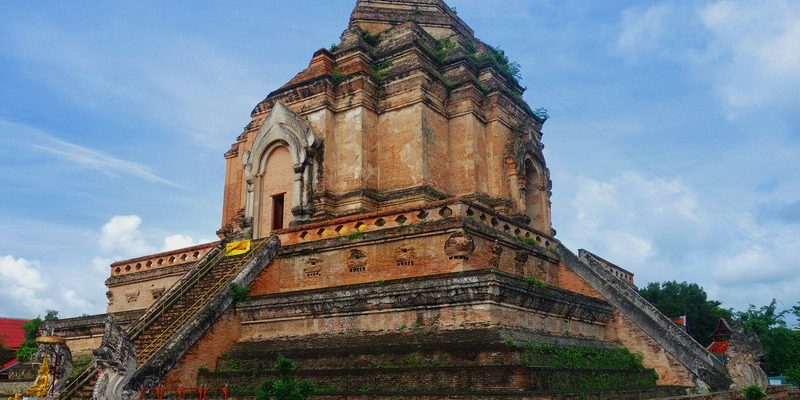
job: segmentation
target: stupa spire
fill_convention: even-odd
[[[375,33],[385,30],[399,24],[411,21],[415,22],[435,38],[439,39],[457,34],[469,38],[473,37],[473,31],[464,21],[459,18],[454,10],[441,0],[358,0],[350,17],[349,28],[355,27]]]

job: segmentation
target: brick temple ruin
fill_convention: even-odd
[[[456,394],[469,397],[560,398],[558,394],[580,393],[596,399],[643,399],[686,393],[687,389],[727,388],[732,383],[725,365],[636,293],[631,273],[585,250],[575,254],[556,239],[551,223],[551,178],[543,155],[542,128],[547,116],[530,109],[504,55],[475,37],[471,28],[441,0],[358,0],[338,46],[314,52],[308,67],[256,105],[247,124],[227,152],[220,241],[113,263],[107,281],[108,311],[123,328],[135,351],[135,369],[126,371],[125,386],[135,392],[144,387],[228,387],[235,398],[250,398],[261,380],[276,375],[271,369],[278,353],[298,363],[298,377],[316,382],[328,397],[443,397]],[[61,320],[56,327],[76,357],[100,347],[105,327],[106,314]],[[642,355],[640,367],[603,366],[577,367],[535,358],[559,354],[558,348],[601,354],[627,350]],[[67,386],[62,398],[92,397],[98,365],[92,364]],[[227,257],[225,243],[252,238],[249,252]],[[246,299],[237,298],[230,284],[251,289]]]

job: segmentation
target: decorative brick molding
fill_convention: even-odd
[[[611,307],[604,301],[552,287],[538,287],[519,277],[494,270],[478,270],[418,278],[402,279],[378,285],[374,283],[344,286],[263,296],[252,299],[238,307],[243,324],[253,323],[265,320],[332,315],[341,315],[371,312],[378,310],[425,309],[484,303],[499,303],[575,321],[604,324],[611,316]]]
[[[136,258],[115,262],[110,265],[112,278],[120,276],[180,265],[197,262],[209,251],[219,243],[217,241],[170,251],[158,253]]]

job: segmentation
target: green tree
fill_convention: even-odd
[[[47,310],[43,319],[39,316],[23,324],[22,326],[24,333],[25,340],[17,351],[16,356],[21,362],[29,361],[31,356],[38,351],[38,346],[35,341],[43,324],[48,321],[53,321],[58,319],[58,312],[53,310]]]
[[[793,385],[800,386],[800,365],[798,365],[788,369],[785,373],[785,376],[788,378],[789,382],[793,384]]]
[[[711,341],[711,335],[720,317],[730,320],[733,312],[729,309],[722,308],[719,301],[709,300],[706,291],[697,284],[684,282],[669,281],[664,283],[654,282],[639,290],[640,294],[664,314],[671,318],[686,315],[688,324],[688,333],[701,344],[705,346],[709,345]]]
[[[265,380],[261,383],[260,388],[256,396],[256,400],[305,400],[316,392],[317,388],[312,382],[305,380],[298,382],[293,376],[296,370],[296,367],[293,361],[285,356],[279,355],[274,368],[281,376],[277,379],[271,379]]]
[[[784,375],[789,376],[792,372],[800,369],[800,331],[790,330],[786,325],[785,316],[797,311],[798,305],[790,310],[779,310],[775,298],[768,305],[757,307],[751,304],[746,311],[737,312],[736,316],[743,325],[752,329],[758,334],[764,348],[764,370],[771,375]]]
[[[770,304],[759,308],[751,304],[746,311],[736,313],[736,317],[744,326],[752,329],[760,336],[765,335],[770,329],[781,327],[787,327],[784,318],[789,312],[788,310],[779,311],[777,307],[777,302],[774,298]]]

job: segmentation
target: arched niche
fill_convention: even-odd
[[[548,170],[545,163],[541,145],[536,137],[530,132],[519,132],[509,139],[506,149],[506,163],[511,197],[516,205],[516,210],[521,219],[528,223],[534,228],[546,234],[554,234],[551,224],[551,209],[550,205],[551,183]]]
[[[251,220],[253,228],[252,237],[257,238],[269,236],[274,227],[276,196],[282,194],[283,209],[282,228],[309,221],[311,216],[311,198],[318,175],[318,167],[315,155],[320,148],[321,142],[308,122],[280,102],[276,102],[269,115],[256,134],[250,150],[245,152],[242,159],[247,187],[245,206],[245,217]]]
[[[548,187],[546,183],[547,179],[543,169],[535,160],[533,157],[525,157],[523,165],[523,177],[521,191],[524,210],[525,214],[531,218],[531,225],[536,228],[544,232],[549,232],[550,227]]]

